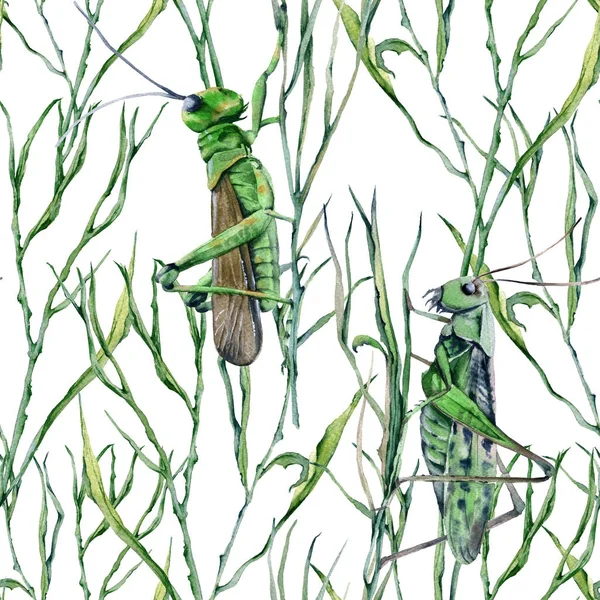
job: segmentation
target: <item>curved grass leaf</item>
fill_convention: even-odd
[[[0,0],[0,70],[2,69],[3,63],[2,52],[3,48],[2,31],[2,25],[5,17],[7,17],[5,6],[5,0]]]
[[[311,456],[310,461],[322,466],[327,466],[331,460],[336,450],[347,423],[355,410],[362,395],[362,391],[357,391],[350,404],[342,414],[331,422],[318,444],[314,452]],[[296,487],[295,491],[287,511],[278,524],[277,529],[291,516],[310,494],[316,486],[323,473],[323,469],[310,465],[307,479]]]
[[[594,582],[585,571],[582,569],[573,577],[576,583],[586,600],[596,600],[594,593]],[[566,563],[569,569],[574,569],[579,561],[575,556],[566,553],[566,551],[562,546],[556,535],[546,528],[544,528],[556,546],[563,557],[566,558]]]
[[[383,57],[383,53],[389,51],[396,53],[398,56],[405,52],[408,52],[412,54],[423,64],[424,62],[422,57],[411,44],[403,40],[395,38],[391,38],[383,41],[376,45],[375,50],[375,60],[378,68],[393,77],[396,75],[389,69],[385,65]]]
[[[388,486],[396,480],[397,457],[401,436],[401,425],[405,417],[406,409],[406,403],[401,391],[402,364],[398,342],[395,332],[387,292],[377,218],[376,207],[376,197],[373,193],[370,221],[352,189],[350,189],[351,196],[365,226],[368,250],[373,278],[375,297],[375,316],[381,342],[386,351],[386,398],[385,429],[382,444],[383,454],[382,459],[385,464],[384,477]]]
[[[61,99],[55,99],[48,104],[30,131],[23,146],[19,155],[18,165],[14,174],[14,184],[18,190],[20,188],[26,171],[26,167],[32,145],[41,127],[52,109]],[[16,209],[20,208],[17,204]]]
[[[387,353],[379,342],[370,336],[365,334],[356,335],[352,343],[352,348],[355,353],[362,346],[369,346],[381,352],[386,359],[387,357]]]
[[[277,580],[277,584],[279,595],[280,600],[285,600],[286,595],[285,592],[285,570],[291,539],[292,534],[297,522],[296,520],[291,526],[287,533],[282,553],[280,564],[278,571]]]
[[[336,450],[346,425],[362,397],[362,389],[355,393],[350,404],[342,414],[331,422],[325,431],[315,450],[311,455],[309,462],[318,464],[320,466],[309,464],[308,475],[304,471],[297,483],[293,487],[295,491],[287,511],[274,528],[275,533],[279,531],[292,514],[300,507],[314,489],[325,471],[322,467],[328,466]],[[272,535],[263,548],[239,567],[229,581],[217,587],[218,594],[235,586],[248,566],[260,559],[266,554],[272,542]],[[296,464],[303,465],[306,459],[297,453],[287,453],[280,456],[278,464],[285,466]],[[273,466],[274,459],[267,468]]]
[[[327,324],[335,315],[335,310],[333,310],[319,318],[313,325],[298,338],[298,347],[305,343],[311,336]],[[373,278],[372,276],[367,276],[360,279],[352,285],[350,292],[346,296],[344,300],[347,301],[359,286]],[[329,262],[332,258],[328,258],[325,262]]]
[[[537,154],[544,144],[568,122],[575,113],[581,102],[589,90],[597,83],[600,72],[600,12],[595,21],[592,36],[586,48],[579,77],[573,89],[554,118],[549,121],[535,140],[521,156],[500,190],[482,234],[486,243],[497,214],[513,184],[520,176],[525,166]]]
[[[309,549],[305,563],[302,592],[301,600],[309,600],[308,592],[309,578],[311,563],[312,556],[316,542],[320,534],[314,537],[310,545]]]
[[[240,370],[240,386],[242,393],[242,412],[240,424],[241,430],[240,429],[239,445],[237,453],[237,458],[238,466],[242,482],[246,489],[248,486],[248,459],[247,434],[250,412],[251,394],[250,371],[248,367],[242,367]]]
[[[331,600],[343,600],[335,591],[330,581],[328,576],[318,569],[314,564],[310,563],[310,566],[317,575],[321,581],[330,599]]]
[[[154,595],[153,600],[165,600],[167,592],[165,587],[162,582],[159,582]],[[167,576],[169,573],[171,558],[172,540],[169,545],[169,549],[165,563],[164,571]]]
[[[564,223],[565,231],[572,231],[565,239],[565,250],[570,282],[575,281],[575,253],[573,229],[577,220],[576,214],[577,194],[573,148],[567,129],[564,126],[562,129],[567,147],[569,172],[568,191],[566,201]],[[568,299],[567,303],[568,313],[568,330],[573,325],[581,291],[579,286],[570,286],[567,290]]]
[[[423,137],[414,119],[396,95],[392,85],[390,77],[386,69],[378,65],[375,45],[372,38],[368,37],[361,51],[361,60],[374,80],[402,113],[408,121],[410,126],[419,142],[436,152],[449,172],[461,178],[467,178],[466,174],[455,167],[448,156],[439,148]],[[357,48],[361,37],[361,23],[358,14],[350,7],[345,4],[345,0],[332,0],[340,13],[345,28],[349,38],[355,48]]]
[[[8,578],[0,579],[0,589],[4,590],[6,589],[13,590],[17,589],[21,590],[31,597],[32,597],[27,588],[21,584],[21,583],[14,579]]]
[[[71,402],[75,398],[96,378],[93,367],[89,367],[71,386],[63,398],[54,406],[31,442],[18,473],[12,482],[12,486],[18,485],[25,472],[47,433],[58,418]],[[125,286],[115,306],[110,331],[106,339],[106,343],[111,353],[115,350],[120,343],[127,337],[131,325],[130,320],[129,302],[127,286]],[[105,365],[108,359],[104,352],[101,348],[96,355],[97,362],[101,367]],[[128,269],[129,276],[133,277],[135,266],[135,243],[134,245]]]
[[[290,491],[296,487],[304,483],[308,480],[309,474],[310,461],[299,453],[293,452],[288,452],[277,456],[266,466],[261,476],[270,470],[273,466],[281,466],[286,469],[290,466],[300,466],[302,470],[298,480],[290,487]]]
[[[145,548],[138,540],[126,527],[105,492],[98,461],[92,449],[82,409],[80,409],[81,430],[83,443],[83,459],[89,487],[88,489],[90,496],[102,513],[113,531],[119,538],[139,556],[154,573],[167,590],[172,600],[182,600],[173,587],[167,575],[159,565],[154,561]]]
[[[49,227],[55,221],[59,214],[62,206],[63,195],[68,187],[84,166],[87,154],[88,133],[91,122],[91,117],[85,122],[81,138],[68,169],[66,173],[61,178],[52,198],[40,218],[28,233],[23,244],[23,252],[27,248],[33,239],[40,233]]]
[[[574,267],[574,280],[578,281],[582,279],[582,273],[587,257],[587,250],[591,226],[595,215],[598,204],[598,196],[594,186],[584,166],[580,156],[575,129],[575,125],[576,115],[572,119],[570,128],[573,145],[573,153],[577,170],[582,181],[587,194],[589,203],[584,222],[581,236],[580,255]],[[582,288],[576,287],[576,289],[580,292]]]
[[[322,586],[315,600],[323,600],[326,592],[327,592],[332,600],[334,600],[337,595],[333,590],[330,581],[332,575],[337,565],[346,545],[345,542],[341,549],[337,555],[327,575],[322,580]],[[316,568],[311,564],[312,569]],[[316,570],[317,574],[321,573]],[[330,589],[332,593],[328,593]],[[320,579],[322,577],[319,575]]]
[[[562,558],[556,570],[548,590],[541,600],[548,600],[556,590],[571,578],[581,576],[575,581],[585,594],[585,586],[579,585],[584,583],[588,579],[583,570],[590,560],[594,551],[598,518],[600,506],[599,498],[596,496],[597,488],[594,464],[594,456],[590,455],[588,474],[588,494],[587,501],[574,537],[563,552],[559,543],[558,547],[561,552]],[[587,545],[580,558],[576,559],[571,553],[573,549],[579,542],[589,523],[590,527]],[[565,563],[570,569],[563,575]]]
[[[566,452],[561,452],[557,457],[555,464],[555,471],[549,487],[537,517],[525,530],[522,544],[509,565],[499,577],[490,596],[490,600],[495,600],[496,597],[502,585],[509,579],[515,576],[521,571],[528,561],[530,553],[531,545],[536,534],[548,519],[552,513],[555,505],[556,489],[556,481],[560,466],[565,456]]]
[[[397,100],[388,72],[378,66],[376,55],[374,41],[369,37],[361,51],[361,59],[372,77],[390,98]],[[339,12],[346,31],[354,47],[357,48],[359,42],[361,31],[361,24],[359,16],[350,6],[346,5],[344,0],[332,0]]]
[[[436,6],[438,21],[436,44],[437,64],[437,75],[439,76],[443,68],[450,40],[450,20],[454,7],[454,0],[449,0],[447,7],[444,10],[443,0],[436,0]]]
[[[514,310],[515,305],[523,305],[529,308],[537,305],[541,306],[553,316],[552,310],[548,304],[539,296],[531,292],[524,291],[522,292],[518,292],[508,298],[506,302],[507,317],[514,323],[526,331],[526,327],[517,320]]]

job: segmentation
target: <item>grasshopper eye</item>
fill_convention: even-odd
[[[193,94],[186,97],[183,101],[183,105],[182,110],[186,112],[191,113],[196,112],[201,106],[203,102],[202,98],[195,94]]]
[[[464,294],[469,296],[474,294],[476,291],[476,287],[474,283],[473,282],[469,282],[464,284],[461,288],[461,289]]]

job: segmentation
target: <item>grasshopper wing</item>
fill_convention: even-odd
[[[226,361],[239,366],[250,365],[256,358],[262,346],[262,330],[260,318],[259,300],[247,296],[212,294],[213,330],[214,342],[218,352]],[[213,260],[213,286],[255,291],[255,282],[248,244],[242,244],[233,250]],[[221,178],[212,193],[212,236],[218,235],[243,219],[238,198],[226,172]]]

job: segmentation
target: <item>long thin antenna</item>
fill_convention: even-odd
[[[579,218],[566,234],[557,241],[547,248],[531,257],[522,261],[509,266],[504,267],[492,270],[482,274],[476,278],[480,279],[485,276],[495,273],[513,269],[528,263],[536,259],[550,250],[556,246],[572,233],[573,231],[581,221],[583,219]],[[504,281],[510,281],[508,280],[501,280]]]
[[[587,285],[595,283],[600,281],[600,277],[589,280],[570,282],[530,282],[518,280],[508,279],[492,279],[484,281],[484,283],[491,282],[504,282],[517,283],[525,285],[533,286],[546,287],[571,287]]]
[[[62,143],[73,129],[96,112],[107,106],[124,100],[148,96],[157,96],[171,98],[168,94],[161,92],[148,92],[146,93],[140,93],[132,94],[108,101],[97,106],[83,115],[72,124],[69,128],[59,139],[55,145],[57,147]]]
[[[152,84],[163,90],[171,99],[184,100],[185,96],[176,93],[165,86],[160,84],[151,78],[134,65],[109,43],[96,25],[81,7],[74,1],[75,6],[98,35],[107,48],[116,56],[126,63],[126,64]]]

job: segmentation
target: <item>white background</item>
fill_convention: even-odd
[[[474,204],[466,183],[449,175],[435,154],[417,143],[405,120],[361,67],[356,87],[306,204],[305,229],[329,196],[332,238],[340,254],[353,207],[347,185],[367,206],[376,185],[385,270],[397,335],[402,338],[401,275],[423,213],[423,240],[412,271],[411,287],[415,304],[422,309],[422,293],[458,275],[462,256],[437,214],[445,216],[467,236]],[[151,259],[175,260],[209,237],[209,194],[194,135],[181,122],[176,101],[171,103],[132,167],[126,209],[115,225],[93,242],[77,264],[84,271],[110,249],[112,254],[98,277],[100,316],[107,331],[123,283],[113,261],[126,264],[137,231],[136,300],[149,324]],[[190,523],[205,598],[209,595],[218,563],[243,500],[233,452],[227,407],[209,336],[205,352],[205,391]],[[514,438],[547,457],[573,446],[564,464],[574,477],[586,482],[586,459],[575,443],[591,448],[598,439],[578,426],[568,409],[550,396],[526,359],[498,328],[495,359],[498,424]],[[312,561],[326,572],[344,543],[348,542],[332,579],[336,590],[350,599],[360,599],[362,570],[370,536],[370,523],[350,505],[325,476],[299,512],[288,563],[288,599],[300,598],[303,563],[312,538],[321,532]],[[118,104],[94,117],[86,166],[69,190],[56,223],[34,241],[25,267],[35,324],[54,278],[47,264],[62,265],[108,178],[117,150]],[[327,425],[347,407],[358,384],[336,341],[333,321],[299,351],[299,431],[289,421],[277,452],[296,451],[309,456]],[[494,113],[482,97],[495,95],[482,2],[457,2],[442,87],[451,110],[483,147],[488,148]],[[534,136],[541,130],[549,112],[559,109],[575,84],[596,14],[582,1],[538,56],[524,64],[515,87],[514,106]],[[270,60],[276,37],[268,0],[218,0],[212,13],[212,31],[227,86],[249,99],[255,82]],[[12,198],[4,165],[0,179],[0,314],[2,382],[1,427],[10,435],[22,388],[26,359],[10,228]],[[88,365],[84,327],[72,309],[54,318],[34,379],[34,393],[23,443],[25,448],[48,412]],[[64,445],[81,457],[78,409],[73,402],[48,436],[38,456],[47,456],[51,482],[66,511],[49,598],[79,598],[69,460]],[[4,69],[0,74],[1,97],[11,114],[18,148],[44,107],[54,98],[66,96],[64,84],[23,48],[5,25]],[[167,452],[173,450],[176,464],[185,456],[190,425],[184,406],[156,380],[150,355],[132,331],[117,353],[137,400],[149,416]],[[174,6],[170,6],[126,56],[155,79],[184,95],[201,89],[193,48]],[[252,369],[252,404],[249,431],[250,474],[270,443],[286,386],[272,320],[266,315],[264,349]],[[566,147],[560,132],[547,145],[531,212],[534,245],[541,250],[561,236],[569,179]],[[553,385],[591,419],[585,395],[556,324],[544,310],[519,308],[518,317],[527,324],[526,341],[551,378]],[[298,469],[277,469],[264,477],[246,517],[224,578],[265,544],[273,520],[285,513]],[[384,56],[396,74],[395,88],[429,139],[443,148],[458,166],[456,149],[424,70],[412,56]],[[106,417],[105,410],[142,445],[150,446],[127,406],[94,381],[83,393],[83,405],[94,449],[114,442],[122,481],[131,452]],[[28,231],[51,199],[56,117],[54,113],[33,147],[23,192],[22,231]],[[178,299],[160,294],[163,344],[166,361],[189,392],[194,390],[193,352]],[[13,533],[29,581],[38,586],[37,524],[40,500],[39,480],[32,469],[24,480]],[[561,556],[543,531],[534,542],[528,567],[504,586],[498,598],[539,598],[545,591]],[[486,262],[493,268],[527,257],[518,195],[510,193],[490,238]],[[322,108],[325,72],[335,14],[333,3],[324,2],[315,35],[316,91],[303,172],[307,172],[322,132]],[[598,387],[597,310],[600,288],[585,288],[572,337],[592,389]],[[45,7],[69,69],[75,71],[86,26],[68,0],[54,0]],[[279,213],[291,214],[278,128],[274,125],[262,131],[253,150],[273,176]],[[173,536],[172,578],[183,598],[190,598],[177,524],[168,506],[165,522],[144,544],[161,564]],[[494,11],[504,78],[515,43],[536,3],[504,2]],[[416,484],[404,548],[437,535],[437,509],[429,484]],[[567,545],[575,531],[586,498],[561,475],[556,506],[548,527]],[[594,88],[582,104],[576,124],[582,160],[597,184],[598,93]],[[404,559],[399,567],[404,599],[432,598],[432,549]],[[106,36],[117,45],[137,26],[149,3],[107,1],[100,24]],[[347,428],[330,468],[349,492],[363,501],[352,443],[356,438],[358,410]],[[302,331],[333,306],[333,269],[327,268],[309,289],[304,305]],[[522,518],[492,533],[491,582],[506,566],[521,542]],[[88,578],[94,594],[123,544],[110,531],[89,550]],[[115,64],[93,97],[96,101],[151,89],[124,64]],[[33,45],[49,55],[52,51],[32,2],[14,3],[9,12]],[[265,558],[248,569],[238,586],[223,597],[264,599],[270,592]],[[136,522],[156,482],[140,465],[131,497],[118,509],[126,525]],[[415,29],[432,57],[435,53],[435,2],[408,2]],[[365,284],[356,296],[350,334],[375,334],[371,284]],[[372,30],[374,40],[408,36],[400,28],[398,5],[384,0]],[[353,49],[341,28],[334,74],[337,103],[344,92],[354,63]],[[414,318],[413,351],[430,358],[440,329],[435,322]],[[151,598],[157,581],[144,565],[114,598]],[[355,219],[352,250],[354,279],[369,273],[362,223]],[[478,563],[462,570],[458,598],[481,598]],[[546,279],[563,281],[568,275],[562,248],[541,259]],[[415,418],[406,445],[403,472],[410,473],[421,452]],[[381,436],[375,419],[367,413],[364,446],[374,455]],[[308,248],[313,266],[329,255],[321,227]],[[565,11],[567,2],[551,2],[532,41]],[[597,234],[593,227],[585,278],[599,275]],[[141,99],[139,132],[151,120],[161,101]],[[276,114],[280,69],[272,78],[266,116]],[[0,577],[13,576],[3,530],[0,554]],[[89,500],[83,527],[90,533],[102,517]],[[89,74],[109,55],[95,37]],[[289,226],[279,224],[282,263],[289,257]],[[575,600],[581,593],[570,581],[554,597]],[[422,400],[417,362],[409,404]],[[476,182],[481,180],[482,160],[468,150]],[[372,356],[363,348],[358,359],[366,378]],[[1,125],[0,165],[7,163],[7,138]],[[596,556],[587,569],[593,580],[600,580],[600,566]],[[507,140],[499,156],[509,166],[514,158]],[[273,548],[273,564],[278,565],[284,531]],[[297,24],[299,2],[290,2],[290,23]],[[587,210],[587,196],[579,186],[579,215]],[[537,510],[548,484],[536,486]],[[384,364],[376,357],[374,371],[382,381]],[[531,270],[525,266],[514,275],[528,280]],[[297,103],[288,110],[294,132]],[[383,403],[382,387],[374,385],[373,394]],[[566,292],[555,292],[565,312]],[[200,267],[185,280],[192,282],[204,270]],[[522,288],[507,283],[507,295]],[[320,586],[313,576],[313,598]]]

